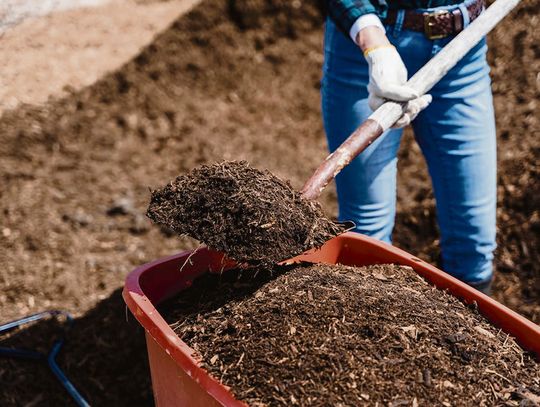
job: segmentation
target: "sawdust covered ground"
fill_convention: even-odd
[[[176,17],[195,4],[197,0],[144,1],[136,0],[105,0],[83,1],[82,4],[103,3],[100,7],[77,8],[69,0],[55,1],[28,0],[24,1],[11,0],[6,4],[0,4],[0,117],[4,111],[24,104],[43,104],[50,98],[64,97],[71,92],[93,84],[108,72],[119,68],[138,53],[141,47],[150,43],[155,35],[170,25]],[[33,18],[31,15],[67,5],[76,8],[53,13],[40,18]],[[20,3],[17,9],[10,9],[10,4]],[[26,12],[19,7],[26,4]],[[2,27],[2,21],[11,28]],[[17,17],[17,10],[22,14]]]
[[[39,107],[25,106],[6,112],[0,120],[0,206],[1,220],[0,261],[0,313],[4,321],[44,309],[61,308],[76,313],[81,333],[71,349],[85,345],[82,353],[66,353],[65,364],[86,366],[89,360],[102,360],[104,352],[129,351],[136,335],[125,335],[126,341],[99,341],[106,330],[129,330],[117,291],[127,273],[137,265],[194,245],[188,239],[177,239],[144,219],[149,191],[197,165],[223,159],[247,159],[256,167],[267,168],[299,188],[326,154],[319,107],[322,30],[319,11],[306,3],[299,10],[277,0],[269,10],[258,9],[258,1],[220,1],[200,4],[192,13],[180,18],[132,60],[93,85]],[[499,247],[496,260],[498,270],[494,297],[536,322],[540,321],[540,267],[537,261],[540,234],[538,173],[539,127],[537,111],[539,62],[538,31],[533,29],[539,0],[524,2],[489,38],[499,138]],[[402,147],[396,244],[435,263],[438,255],[432,195],[420,154],[409,136]],[[27,401],[52,395],[50,391],[36,385],[34,367],[0,361],[1,399],[14,400],[14,395]],[[145,355],[138,341],[127,365],[109,363],[98,376],[77,372],[77,384],[88,398],[106,396],[93,383],[97,380],[104,389],[134,390],[115,381],[125,369],[145,369]],[[329,190],[321,200],[329,214],[335,214],[335,194]],[[18,381],[5,381],[7,372],[17,372]],[[100,318],[84,318],[98,309]],[[111,325],[96,322],[106,319],[119,322]],[[45,370],[38,378],[49,377]],[[53,391],[61,397],[62,389]]]

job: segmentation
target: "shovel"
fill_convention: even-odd
[[[294,191],[290,185],[269,173],[249,167],[245,162],[220,163],[212,166],[201,166],[185,176],[181,176],[161,190],[153,191],[147,215],[155,222],[159,223],[180,234],[188,235],[227,255],[240,263],[259,264],[274,264],[297,255],[311,248],[320,246],[326,241],[355,225],[351,221],[336,225],[326,218],[316,200],[331,180],[359,154],[388,129],[402,116],[406,104],[387,101],[371,115],[339,148],[329,155],[305,184],[300,193]],[[520,0],[498,0],[450,42],[408,81],[407,85],[416,90],[419,95],[425,94],[507,14],[518,4]],[[201,191],[212,191],[202,195]]]
[[[358,155],[394,124],[403,114],[406,103],[389,102],[385,103],[370,115],[368,119],[357,128],[317,169],[301,190],[302,196],[309,200],[316,200],[331,180]],[[497,0],[474,21],[450,42],[434,57],[406,82],[408,86],[417,91],[419,95],[424,95],[477,44],[480,40],[496,26],[521,0]]]

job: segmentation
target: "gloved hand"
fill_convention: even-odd
[[[375,110],[379,107],[387,100],[402,102],[408,102],[403,115],[393,126],[395,128],[403,127],[411,123],[414,119],[423,109],[427,107],[432,100],[431,95],[423,95],[421,98],[416,91],[406,85],[407,79],[407,70],[397,50],[391,45],[385,45],[366,50],[364,54],[369,66],[369,74],[370,78],[368,86],[369,97],[368,102],[371,109]]]

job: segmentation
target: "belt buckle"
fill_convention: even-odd
[[[424,19],[424,32],[428,39],[433,40],[440,39],[445,37],[449,34],[433,34],[432,30],[435,26],[437,22],[437,18],[443,15],[452,14],[447,10],[439,10],[429,13],[423,13]]]

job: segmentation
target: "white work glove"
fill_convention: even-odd
[[[416,91],[406,85],[407,79],[407,70],[400,56],[395,47],[389,45],[366,50],[364,54],[369,66],[369,81],[368,88],[369,96],[368,101],[370,108],[374,111],[388,100],[400,102],[408,102],[403,115],[392,127],[395,128],[401,128],[411,123],[421,111],[427,107],[432,100],[431,95],[424,95],[420,97]]]

